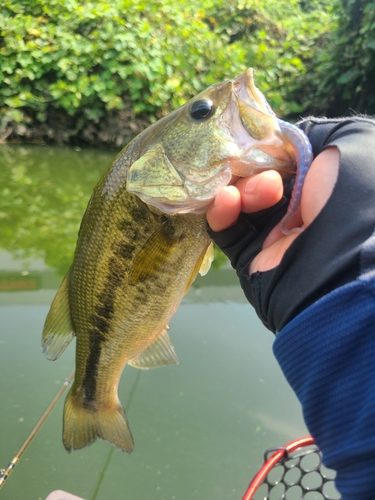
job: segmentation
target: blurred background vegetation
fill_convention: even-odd
[[[375,114],[375,0],[178,0],[119,0],[87,2],[76,0],[2,0],[0,10],[0,140],[27,140],[76,144],[108,145],[119,148],[149,124],[177,107],[210,84],[235,76],[248,67],[255,67],[257,86],[263,91],[277,115],[291,121],[308,114],[335,116],[356,113]]]

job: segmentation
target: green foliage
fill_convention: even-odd
[[[331,16],[327,7],[329,0],[316,0],[307,7],[303,1],[296,0],[232,1],[216,0],[213,9],[213,13],[209,20],[217,33],[226,33],[229,37],[229,43],[238,49],[245,48],[244,62],[247,67],[253,66],[256,70],[257,84],[264,94],[277,114],[284,117],[292,117],[306,111],[304,85],[307,75],[312,71],[312,62],[316,46],[324,38],[331,28]]]
[[[297,0],[208,0],[204,1],[190,0],[121,0],[86,2],[75,0],[3,0],[0,9],[0,110],[4,132],[8,124],[18,124],[18,129],[49,121],[50,126],[56,126],[56,111],[73,118],[76,134],[89,123],[97,123],[113,111],[121,111],[129,101],[135,115],[143,115],[153,120],[177,107],[210,84],[235,76],[251,65],[255,67],[258,84],[278,113],[284,116],[301,111],[304,107],[295,90],[300,88],[309,66],[316,40],[328,31],[329,19],[323,8],[323,3],[316,0],[316,10],[304,9]]]
[[[213,62],[219,66],[228,67],[228,62],[221,50],[219,38],[213,35],[198,13],[191,12],[188,6],[175,5],[173,1],[155,1],[151,2],[116,0],[109,2],[88,2],[51,0],[6,0],[1,9],[0,22],[2,38],[0,52],[3,62],[0,75],[0,103],[3,113],[10,109],[22,110],[33,119],[44,122],[51,108],[60,108],[72,115],[77,115],[80,120],[97,120],[110,110],[123,108],[123,94],[130,96],[135,113],[145,113],[152,116],[180,105],[192,94],[200,90],[206,85],[204,76]],[[11,115],[14,121],[23,121],[24,115]]]
[[[333,11],[336,21],[331,32],[324,38],[324,42],[314,56],[315,73],[312,73],[306,83],[308,100],[307,105],[311,112],[331,116],[345,115],[353,111],[357,113],[375,114],[375,94],[374,90],[375,74],[375,0],[336,0],[333,5]]]

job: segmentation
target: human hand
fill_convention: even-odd
[[[283,195],[283,182],[281,176],[275,171],[271,170],[246,178],[234,179],[234,184],[222,188],[209,208],[206,215],[208,223],[213,231],[219,232],[235,224],[241,212],[248,213],[254,213],[268,208],[280,201]],[[299,227],[303,230],[314,220],[330,197],[337,179],[339,167],[339,154],[337,148],[329,147],[316,157],[312,164],[306,177],[299,209],[290,222],[291,227]],[[296,232],[286,235],[282,234],[280,221],[270,232],[264,241],[262,251],[249,263],[249,274],[258,271],[266,271],[278,266],[285,252],[300,233]]]
[[[373,234],[375,222],[375,169],[372,145],[375,139],[375,122],[369,118],[354,117],[342,119],[308,119],[300,124],[312,145],[315,159],[306,177],[299,210],[291,221],[294,227],[299,227],[301,231],[283,235],[280,222],[286,212],[291,191],[291,185],[287,180],[283,185],[277,173],[269,171],[250,178],[233,180],[233,185],[225,188],[219,193],[207,213],[209,235],[230,259],[232,265],[236,270],[245,295],[267,328],[276,332],[307,307],[326,294],[356,279],[362,271],[362,245]]]

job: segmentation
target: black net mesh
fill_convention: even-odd
[[[335,472],[325,467],[322,463],[322,458],[321,453],[315,444],[286,454],[271,470],[263,483],[258,489],[254,496],[254,500],[340,500],[341,497],[334,485]],[[267,450],[265,459],[268,459],[271,453],[278,450]]]

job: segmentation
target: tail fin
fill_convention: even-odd
[[[121,450],[130,453],[134,450],[134,442],[130,431],[125,413],[120,403],[105,410],[95,410],[87,409],[72,395],[72,387],[65,401],[63,422],[63,442],[64,446],[68,452],[76,449],[80,449],[93,443],[98,437],[108,441]]]

